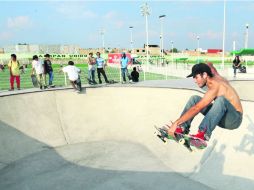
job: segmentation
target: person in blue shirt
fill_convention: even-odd
[[[105,60],[101,57],[100,56],[100,52],[97,52],[96,55],[97,55],[96,62],[97,68],[97,72],[100,85],[102,82],[101,78],[101,74],[102,74],[106,83],[110,83],[109,82],[106,75],[104,68],[105,68]]]
[[[128,66],[129,60],[125,53],[122,53],[122,57],[120,61],[121,67],[121,73],[123,80],[124,84],[126,81],[126,74],[128,77],[128,72],[127,68]]]

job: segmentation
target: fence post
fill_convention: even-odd
[[[66,73],[64,73],[65,82],[65,86],[67,86],[67,80]]]

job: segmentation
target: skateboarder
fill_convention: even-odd
[[[73,61],[69,61],[68,64],[68,66],[63,67],[62,70],[64,73],[67,73],[69,80],[72,86],[75,90],[80,92],[81,90],[81,82],[79,74],[81,72],[80,69],[75,66],[74,67],[74,63]]]
[[[174,137],[174,132],[183,133],[188,134],[193,119],[198,113],[202,113],[204,116],[204,118],[199,126],[198,134],[192,136],[208,141],[211,136],[213,131],[217,125],[223,128],[232,130],[238,128],[242,121],[243,109],[238,95],[232,86],[228,82],[227,80],[222,77],[218,75],[214,75],[211,70],[209,66],[203,63],[199,63],[192,67],[192,72],[186,77],[193,77],[194,81],[200,88],[207,87],[207,90],[203,97],[198,96],[196,95],[191,97],[187,103],[180,117],[176,121],[169,125],[168,134]]]

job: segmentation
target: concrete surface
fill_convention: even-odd
[[[72,189],[185,189],[216,189],[231,190],[254,189],[254,125],[253,121],[254,115],[253,110],[254,104],[253,81],[235,81],[233,84],[243,99],[242,103],[244,108],[243,122],[240,128],[232,131],[216,128],[207,148],[203,151],[191,153],[183,147],[174,142],[164,145],[154,134],[154,124],[161,126],[178,117],[190,95],[198,94],[202,95],[202,91],[198,91],[193,83],[186,80],[140,83],[129,85],[113,85],[96,88],[87,88],[82,94],[78,94],[69,89],[65,89],[39,92],[25,91],[12,94],[2,93],[0,99],[0,190],[59,189],[63,190]],[[193,124],[192,132],[195,133],[202,116],[198,115]],[[191,89],[180,89],[187,87]]]

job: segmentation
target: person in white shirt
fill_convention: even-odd
[[[33,56],[32,67],[32,71],[31,76],[36,75],[37,81],[40,87],[40,89],[43,89],[44,86],[44,89],[47,88],[45,84],[45,82],[43,62],[39,60],[37,55],[35,55]]]
[[[101,74],[102,74],[106,83],[110,83],[109,82],[106,75],[104,68],[105,68],[105,60],[101,57],[100,56],[100,52],[97,52],[96,55],[97,55],[96,62],[97,68],[97,72],[100,85],[102,82],[101,78]]]
[[[68,66],[63,67],[62,71],[65,73],[67,73],[69,80],[74,89],[80,92],[82,90],[81,86],[81,82],[79,74],[81,71],[80,69],[75,66],[74,67],[74,63],[73,61],[69,61],[68,64]]]

